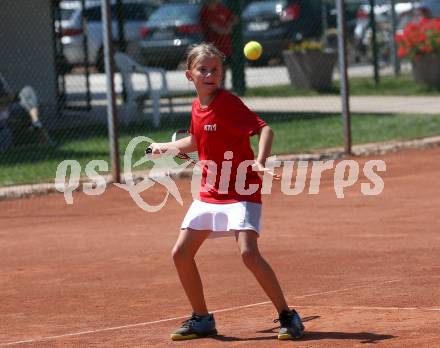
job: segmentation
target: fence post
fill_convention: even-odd
[[[103,31],[104,55],[106,78],[107,107],[108,129],[112,167],[112,172],[113,182],[121,183],[120,170],[119,143],[119,132],[116,105],[116,101],[114,81],[114,68],[113,57],[112,34],[112,20],[110,0],[101,0],[102,7]]]
[[[344,130],[344,146],[346,154],[351,154],[351,126],[349,102],[349,86],[347,74],[347,60],[346,37],[345,0],[337,0],[337,15],[338,37],[338,53],[339,63],[340,83],[342,107],[342,111]]]

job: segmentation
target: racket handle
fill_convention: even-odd
[[[152,160],[153,159],[159,158],[159,157],[163,156],[163,153],[155,154],[153,153],[153,149],[149,147],[148,146],[145,150],[145,155],[148,159]]]
[[[149,159],[151,160],[153,155],[153,151],[152,148],[148,147],[145,150],[145,156]]]

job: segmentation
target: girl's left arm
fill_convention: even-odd
[[[261,128],[257,134],[259,135],[258,155],[256,160],[253,166],[253,170],[258,172],[261,175],[267,173],[273,176],[273,178],[279,180],[280,176],[264,166],[266,166],[266,159],[270,156],[274,134],[273,130],[268,126],[266,125]]]
[[[270,156],[274,136],[274,132],[273,131],[269,126],[266,125],[261,128],[257,134],[259,135],[258,155],[256,161],[256,162],[260,164],[264,167],[266,163],[266,159]]]

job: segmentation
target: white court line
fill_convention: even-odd
[[[171,321],[184,319],[188,318],[189,315],[146,322],[113,327],[104,328],[100,329],[83,331],[72,333],[29,339],[5,343],[0,343],[0,346],[10,346],[28,343],[33,343],[58,339],[63,338],[79,336],[90,334],[94,334],[103,332],[119,330],[149,325]],[[309,297],[329,294],[343,292],[363,288],[388,284],[402,281],[400,280],[391,280],[389,281],[381,282],[373,284],[350,287],[327,291],[296,296],[291,299],[299,299]],[[266,301],[262,302],[238,306],[213,311],[210,313],[219,313],[232,311],[252,307],[254,307],[271,303],[271,301]]]
[[[402,280],[389,280],[391,281],[386,281],[375,284],[366,285],[362,285],[358,286],[345,288],[316,293],[309,294],[305,295],[296,296],[292,299],[298,299],[315,296],[336,293],[357,289],[374,286],[383,285],[389,284],[401,281]]]
[[[331,309],[354,310],[367,310],[390,311],[429,311],[440,312],[440,308],[420,307],[392,307],[370,306],[328,306],[322,305],[324,306],[304,305],[295,305],[294,308],[302,308]]]

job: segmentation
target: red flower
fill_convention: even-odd
[[[425,45],[423,46],[422,46],[420,50],[422,51],[420,52],[427,53],[431,53],[432,51],[432,47],[428,46],[430,45]]]
[[[405,47],[401,46],[400,46],[398,50],[398,57],[401,58],[405,57],[408,53],[408,51]]]
[[[434,52],[440,52],[440,19],[426,19],[426,18],[416,22],[409,23],[404,29],[402,34],[396,35],[395,39],[399,46],[398,56],[402,58],[407,57],[413,59],[420,57],[420,56]]]

